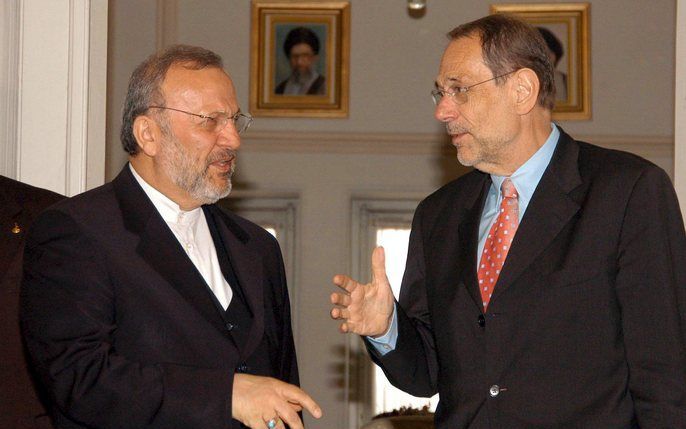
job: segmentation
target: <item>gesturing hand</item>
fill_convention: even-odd
[[[270,429],[285,429],[284,422],[292,429],[303,429],[303,425],[298,412],[305,408],[316,418],[320,418],[322,414],[321,408],[308,394],[298,387],[273,378],[243,374],[236,374],[234,377],[232,397],[232,417],[253,429],[267,429],[269,421],[273,419],[277,424]]]
[[[331,317],[341,321],[340,330],[345,333],[349,332],[365,336],[377,337],[383,335],[388,329],[393,312],[394,300],[390,284],[386,275],[384,248],[376,247],[372,255],[372,281],[365,285],[361,284],[345,275],[336,275],[333,279],[333,283],[343,289],[346,292],[335,292],[331,294],[331,303],[335,305],[331,312]]]

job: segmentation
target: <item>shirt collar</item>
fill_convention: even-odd
[[[560,134],[559,130],[555,124],[551,122],[551,132],[543,146],[536,151],[531,157],[510,176],[510,178],[518,191],[520,204],[529,202],[532,196],[551,159],[558,142]],[[508,177],[504,176],[491,175],[493,185],[499,194],[501,184]]]
[[[133,175],[162,217],[165,222],[184,225],[188,225],[198,220],[202,211],[200,207],[187,211],[180,209],[179,205],[146,182],[136,171],[129,162],[129,167]]]

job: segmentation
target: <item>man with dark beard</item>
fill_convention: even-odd
[[[231,79],[222,68],[222,58],[205,49],[180,45],[148,58],[132,73],[124,109],[121,139],[130,161],[112,182],[52,207],[36,221],[27,241],[21,300],[22,331],[37,374],[50,393],[52,414],[58,428],[285,428],[303,428],[299,413],[303,408],[319,418],[321,408],[298,386],[298,373],[291,328],[288,294],[281,255],[276,240],[261,228],[213,204],[229,194],[241,134],[253,119],[240,111]]]
[[[326,91],[326,81],[325,77],[319,74],[316,69],[316,65],[319,59],[320,42],[316,34],[308,28],[304,27],[296,27],[287,34],[284,44],[284,52],[288,59],[291,67],[291,75],[276,86],[274,93],[280,95],[325,95]]]

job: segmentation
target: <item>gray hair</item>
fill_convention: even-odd
[[[192,70],[198,70],[208,68],[223,68],[223,62],[221,57],[212,51],[199,47],[184,45],[174,45],[161,52],[151,55],[134,70],[129,81],[127,94],[124,105],[120,139],[125,151],[134,157],[140,149],[133,133],[133,124],[136,118],[146,112],[152,104],[163,106],[165,101],[161,89],[162,83],[169,69],[176,64]],[[169,126],[164,121],[161,125],[164,131]]]
[[[554,69],[548,56],[546,44],[541,35],[535,28],[522,20],[506,14],[495,14],[458,26],[447,34],[451,40],[476,35],[480,37],[484,62],[492,72],[493,76],[499,76],[523,68],[528,68],[534,71],[538,78],[540,85],[537,103],[546,109],[553,110],[555,101]],[[495,80],[498,84],[505,80],[504,77]]]

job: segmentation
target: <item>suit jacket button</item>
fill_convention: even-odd
[[[249,368],[248,367],[246,364],[242,364],[238,366],[236,371],[239,373],[247,373]]]
[[[478,317],[478,325],[483,328],[484,327],[485,327],[486,322],[485,317],[483,314],[480,314]]]
[[[227,322],[225,326],[228,331],[232,331],[236,326],[236,325]]]
[[[499,386],[498,385],[494,385],[490,387],[489,392],[489,393],[491,397],[495,397],[498,396],[501,390]]]

